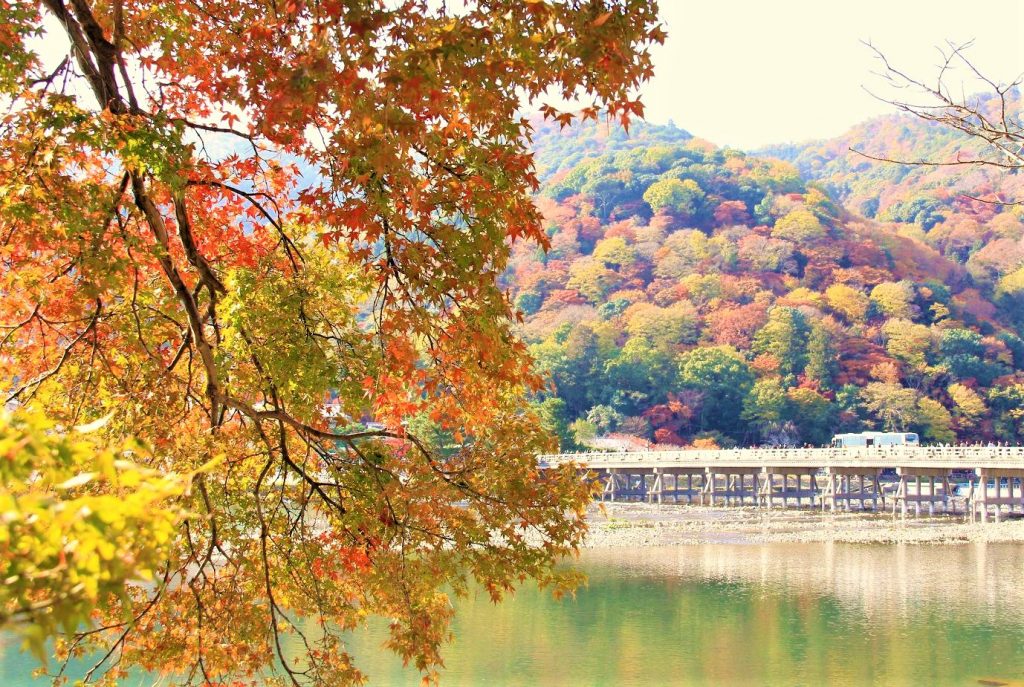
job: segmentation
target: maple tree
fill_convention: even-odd
[[[273,683],[335,685],[361,681],[341,636],[372,614],[391,618],[389,647],[429,677],[436,675],[452,612],[443,585],[460,595],[473,578],[496,599],[528,577],[564,591],[578,578],[553,566],[580,544],[589,489],[570,468],[538,474],[535,456],[551,445],[527,399],[543,385],[514,332],[510,297],[497,285],[513,243],[549,244],[531,196],[537,185],[528,144],[532,125],[517,112],[549,95],[586,99],[579,116],[627,124],[643,112],[635,89],[652,74],[649,46],[664,39],[654,0],[465,2],[456,10],[434,1],[149,2],[142,0],[16,0],[0,6],[0,230],[2,240],[0,372],[8,403],[49,418],[45,436],[106,415],[97,446],[136,441],[139,469],[167,475],[166,507],[115,511],[140,557],[86,595],[97,602],[85,627],[77,606],[43,632],[63,630],[57,656],[100,656],[88,679],[115,681],[130,666],[175,674],[182,682],[210,684],[260,677]],[[112,477],[74,483],[84,498],[110,498],[130,487]],[[2,597],[5,614],[41,600],[30,584],[18,598]],[[0,563],[9,572],[23,547],[2,541]],[[175,526],[166,543],[150,546],[159,517]],[[72,539],[54,566],[83,564]],[[545,117],[565,126],[574,116],[543,104]]]
[[[140,467],[139,458],[146,458],[145,448],[132,441],[117,450],[101,445],[89,436],[104,420],[78,429],[73,435],[54,434],[48,421],[37,414],[23,413],[13,416],[5,412],[0,419],[0,442],[5,458],[0,464],[0,508],[4,514],[0,548],[4,553],[4,584],[0,592],[0,626],[12,621],[22,627],[30,650],[45,660],[45,639],[60,630],[74,631],[80,623],[87,622],[93,609],[123,595],[127,579],[152,580],[154,571],[165,559],[167,549],[185,510],[178,500],[193,475],[162,474],[152,468]],[[103,489],[90,489],[98,483],[103,483]]]

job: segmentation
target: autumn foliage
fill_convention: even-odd
[[[554,380],[554,396],[562,403],[563,443],[572,447],[594,443],[572,434],[573,423],[593,417],[618,418],[597,428],[607,435],[632,434],[661,446],[784,444],[825,444],[836,432],[875,429],[917,431],[925,442],[980,441],[1019,442],[1022,410],[1010,402],[1024,390],[1024,289],[1024,227],[1017,207],[962,202],[973,177],[932,170],[906,170],[845,155],[849,146],[922,149],[952,147],[956,139],[942,131],[895,119],[867,124],[838,141],[769,150],[797,164],[716,147],[672,126],[642,125],[631,131],[585,124],[568,131],[542,125],[536,144],[543,184],[538,203],[545,216],[553,250],[544,255],[516,245],[506,278],[526,319],[522,328],[538,361]],[[892,181],[905,174],[930,190]],[[861,208],[867,196],[881,201],[881,207]],[[844,208],[844,201],[872,218]],[[598,431],[596,445],[608,445]]]
[[[497,599],[526,577],[563,589],[575,580],[552,565],[580,543],[588,488],[569,470],[537,475],[535,455],[552,446],[526,400],[543,385],[512,328],[513,305],[498,284],[513,246],[547,247],[550,241],[531,196],[536,187],[529,123],[517,114],[525,99],[561,125],[574,118],[542,103],[547,91],[584,98],[583,117],[627,124],[643,112],[634,89],[652,74],[648,46],[663,39],[654,3],[645,0],[468,2],[449,12],[444,2],[339,0],[274,3],[17,0],[0,7],[0,88],[6,106],[0,128],[1,377],[7,403],[45,419],[46,436],[106,416],[95,440],[103,447],[137,441],[139,467],[184,479],[181,494],[169,493],[174,536],[145,567],[151,584],[122,584],[142,572],[129,565],[111,577],[86,624],[74,608],[43,604],[32,586],[2,609],[50,631],[46,614],[67,612],[56,654],[106,656],[88,677],[114,680],[132,665],[201,685],[268,676],[292,684],[339,685],[361,680],[340,635],[375,613],[392,619],[389,647],[429,676],[439,667],[452,607],[441,587],[463,593],[474,578]],[[111,479],[78,485],[97,498],[110,493]],[[0,562],[8,572],[17,551],[0,541]],[[152,527],[134,523],[140,552]]]

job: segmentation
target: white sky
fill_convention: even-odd
[[[885,83],[871,72],[880,68],[870,49],[860,42],[867,39],[883,51],[894,65],[925,81],[937,74],[938,50],[948,39],[958,43],[975,40],[968,54],[981,71],[997,82],[1010,82],[1024,72],[1024,0],[660,0],[661,13],[669,34],[665,45],[654,48],[655,76],[642,90],[648,122],[665,123],[670,119],[693,134],[718,144],[747,149],[773,144],[836,136],[865,119],[895,111],[867,93],[865,86],[884,96]],[[56,64],[66,51],[66,41],[50,34],[41,50]],[[975,82],[964,86],[968,94],[984,88]],[[557,97],[543,100],[563,105]]]
[[[983,72],[997,82],[1012,82],[1024,69],[1024,0],[661,0],[661,11],[669,33],[666,43],[654,52],[656,76],[642,91],[648,121],[663,123],[672,118],[677,125],[717,144],[745,148],[838,135],[864,119],[894,111],[865,92],[865,85],[884,92],[881,81],[871,73],[879,68],[870,50],[859,42],[867,39],[885,52],[891,63],[914,76],[932,78],[937,72],[937,45],[976,40],[968,55]],[[968,85],[967,91],[982,90]]]

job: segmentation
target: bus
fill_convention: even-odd
[[[842,448],[888,446],[920,446],[919,434],[913,433],[887,432],[862,432],[835,435],[830,443],[833,448]]]

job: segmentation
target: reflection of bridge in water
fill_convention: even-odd
[[[585,552],[584,559],[590,566],[605,565],[620,574],[665,576],[756,585],[795,592],[828,594],[857,607],[868,616],[895,611],[903,616],[920,610],[923,602],[936,602],[959,609],[966,615],[991,615],[998,611],[1010,611],[1017,622],[1024,623],[1024,566],[1020,566],[1021,544],[971,544],[951,546],[920,546],[912,545],[874,546],[828,543],[698,544],[681,546],[592,549]],[[940,574],[925,574],[921,571],[947,571]]]
[[[945,447],[892,446],[874,447],[804,449],[753,449],[603,452],[545,455],[538,458],[541,469],[572,462],[589,471],[603,486],[601,500],[638,499],[661,503],[668,501],[717,505],[754,505],[767,508],[797,506],[876,510],[890,506],[905,516],[908,509],[956,513],[958,504],[973,519],[978,515],[984,523],[991,511],[998,521],[1004,510],[1024,512],[1024,447],[959,446]]]

